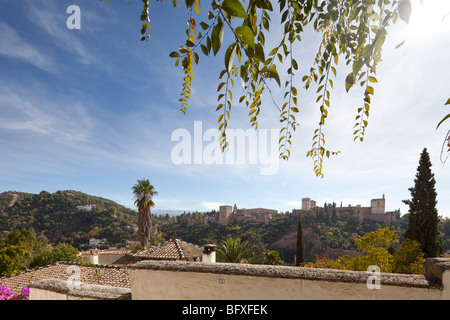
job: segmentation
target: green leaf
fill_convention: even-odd
[[[345,85],[346,91],[348,92],[353,85],[354,83],[354,77],[353,73],[349,73],[347,77],[346,76]]]
[[[267,66],[261,69],[261,71],[260,71],[264,78],[271,78],[275,80],[278,84],[280,86],[281,86],[280,82],[280,78],[275,65],[269,65],[271,66]]]
[[[380,29],[380,30],[377,34],[374,43],[375,52],[380,52],[384,43],[386,38],[387,32],[385,29]]]
[[[217,91],[218,93],[221,89],[225,84],[225,82],[221,82],[218,86]]]
[[[449,114],[445,116],[438,124],[436,128],[437,130],[441,124],[446,120],[449,118],[450,118],[450,114]]]
[[[180,56],[180,54],[178,52],[174,51],[170,53],[169,56],[173,58],[181,57]]]
[[[225,68],[229,74],[233,65],[233,62],[237,47],[237,45],[236,43],[232,43],[227,49],[227,50],[225,54]]]
[[[399,6],[398,10],[400,18],[406,22],[407,23],[409,23],[410,16],[412,11],[412,6],[410,2],[410,0],[403,0]]]
[[[205,45],[201,44],[201,49],[204,55],[205,54],[207,57],[209,54],[207,47]]]
[[[225,0],[222,4],[222,9],[226,11],[229,15],[234,16],[240,18],[246,18],[247,14],[245,9],[239,0]]]
[[[364,64],[364,62],[362,58],[360,59],[359,59],[355,61],[354,60],[353,67],[353,74],[357,75],[359,71],[360,71]]]
[[[264,63],[265,61],[265,57],[263,47],[259,42],[255,47],[255,56],[260,62]]]
[[[192,9],[193,3],[194,5],[194,0],[185,0],[186,6],[188,9],[188,10]]]
[[[203,30],[205,30],[209,28],[209,25],[207,23],[203,22],[202,22],[200,24]]]
[[[369,86],[366,88],[366,93],[369,94],[373,95],[374,94],[374,90],[373,87]]]
[[[223,42],[224,26],[222,21],[220,17],[218,17],[216,25],[214,26],[212,31],[211,38],[212,46],[214,55],[216,55],[220,48]]]
[[[235,29],[236,35],[242,42],[246,44],[253,49],[255,49],[254,36],[254,35],[251,29],[247,26],[240,26]]]

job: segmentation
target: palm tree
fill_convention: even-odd
[[[250,253],[251,249],[247,241],[241,242],[240,238],[235,239],[230,237],[223,241],[217,249],[218,258],[222,261],[226,262],[237,263],[243,263],[247,261],[243,258]]]
[[[135,200],[134,204],[138,206],[138,234],[141,245],[144,247],[148,244],[150,236],[150,232],[152,227],[152,223],[151,214],[150,208],[156,206],[152,200],[153,196],[159,194],[154,190],[154,186],[150,184],[148,179],[144,178],[140,180],[138,178],[137,183],[132,188],[134,195]]]
[[[263,254],[264,258],[264,264],[275,265],[283,265],[284,263],[279,251],[275,250],[271,250],[267,249]]]

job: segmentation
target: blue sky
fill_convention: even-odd
[[[313,90],[300,92],[300,126],[294,134],[291,160],[280,161],[274,174],[260,174],[265,166],[260,157],[255,164],[248,160],[243,164],[174,164],[172,152],[178,142],[172,139],[173,132],[180,129],[190,133],[194,143],[195,121],[201,121],[203,132],[216,128],[218,75],[223,65],[223,49],[214,60],[200,55],[200,65],[194,69],[192,95],[186,116],[180,113],[178,101],[183,76],[168,54],[185,42],[186,14],[184,8],[174,9],[170,2],[153,4],[150,9],[153,29],[149,44],[139,41],[141,1],[113,1],[108,6],[105,1],[57,0],[12,1],[0,0],[0,191],[14,190],[34,193],[71,189],[111,199],[126,206],[133,207],[131,188],[138,178],[148,178],[160,194],[155,197],[156,209],[206,210],[217,209],[221,203],[242,207],[264,207],[285,211],[301,207],[301,197],[311,197],[321,205],[325,202],[370,206],[370,199],[386,195],[386,209],[408,212],[401,200],[409,198],[421,151],[426,147],[429,151],[435,174],[439,214],[450,217],[450,163],[440,164],[441,147],[448,128],[448,123],[435,131],[436,124],[450,111],[444,104],[450,96],[450,59],[450,16],[442,18],[450,9],[450,2],[442,0],[413,1],[414,9],[409,26],[400,21],[390,33],[383,50],[383,61],[378,69],[369,122],[364,143],[353,142],[352,132],[357,108],[361,106],[362,92],[356,87],[347,94],[344,88],[345,67],[340,70],[331,99],[332,105],[325,131],[328,147],[342,153],[324,162],[325,177],[321,179],[314,176],[312,160],[306,157],[319,116]],[[297,58],[301,65],[297,83],[311,65],[318,46],[318,36],[306,31]],[[267,140],[260,133],[280,128],[278,112],[269,97],[264,97],[260,121],[259,142]],[[245,107],[238,104],[235,97],[229,128],[246,130],[251,128]],[[70,15],[65,11],[72,4],[81,8],[81,29],[69,30],[65,24]],[[275,99],[281,99],[284,92],[273,85]],[[201,148],[214,147],[207,140]],[[277,39],[266,36],[270,44]],[[395,49],[405,39],[405,45]],[[209,9],[205,1],[203,11]]]

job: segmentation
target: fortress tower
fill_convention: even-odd
[[[372,199],[371,202],[371,214],[384,214],[386,213],[385,208],[385,196],[383,195],[382,199]]]
[[[302,210],[307,211],[315,208],[316,206],[316,202],[315,200],[311,200],[311,198],[302,198]]]
[[[231,211],[233,210],[231,206],[225,205],[219,207],[219,224],[227,224],[229,221],[230,216],[233,212]]]

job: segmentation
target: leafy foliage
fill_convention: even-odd
[[[355,242],[358,247],[358,251],[365,255],[353,257],[345,255],[335,260],[319,259],[314,263],[307,263],[302,266],[317,268],[328,268],[361,271],[366,271],[370,265],[377,265],[381,272],[412,273],[423,274],[423,261],[424,263],[423,253],[420,249],[420,244],[412,240],[407,240],[397,251],[393,248],[399,236],[393,231],[388,226],[369,233],[363,236],[356,238]]]
[[[113,244],[125,243],[126,240],[135,240],[136,236],[135,229],[137,218],[136,212],[107,199],[88,195],[80,192],[68,190],[51,193],[44,191],[38,194],[34,194],[15,192],[7,192],[0,194],[0,236],[6,236],[10,231],[33,228],[38,236],[45,236],[52,245],[61,242],[66,243],[78,248],[89,241],[89,238],[105,238]],[[77,206],[84,206],[88,204],[94,205],[91,211],[77,209]]]
[[[382,48],[388,34],[388,28],[400,18],[408,24],[412,9],[410,0],[310,0],[306,1],[280,0],[276,9],[270,0],[211,0],[207,20],[197,23],[196,16],[200,17],[201,0],[185,0],[188,16],[185,44],[169,55],[175,59],[175,66],[181,65],[184,75],[180,101],[180,112],[186,113],[193,77],[193,65],[199,63],[199,52],[206,56],[215,55],[225,46],[224,67],[219,77],[218,94],[218,126],[222,151],[228,148],[226,130],[231,113],[232,89],[237,79],[242,85],[242,93],[238,101],[247,105],[250,125],[257,129],[263,94],[268,93],[280,114],[279,118],[281,125],[279,146],[280,158],[289,159],[292,145],[292,135],[299,123],[297,117],[301,109],[299,88],[302,82],[305,90],[316,86],[316,101],[320,114],[318,128],[314,131],[311,149],[306,154],[314,160],[314,170],[317,176],[323,177],[323,158],[340,153],[326,148],[324,127],[331,108],[331,95],[340,60],[351,69],[345,79],[344,87],[348,92],[357,82],[364,88],[363,101],[356,111],[354,140],[364,140],[375,83],[377,66],[381,61]],[[301,74],[298,53],[301,46],[303,31],[311,29],[320,34],[322,39],[315,58],[306,74]],[[148,40],[150,29],[149,8],[150,0],[143,0],[141,40]],[[283,102],[276,102],[272,93],[273,85],[284,92]],[[281,17],[281,33],[278,28],[273,28],[274,18]],[[273,48],[269,47],[265,40],[269,38],[278,40]],[[178,1],[172,0],[173,7],[180,6]],[[277,71],[286,68],[286,74],[282,75]],[[230,33],[231,37],[225,37],[225,33]],[[227,44],[224,39],[230,39]]]
[[[302,263],[304,262],[304,253],[303,234],[301,218],[300,217],[298,221],[297,234],[296,253],[296,265],[298,266]]]
[[[220,224],[212,222],[204,225],[203,220],[205,216],[217,214],[217,211],[202,213],[197,212],[185,213],[176,217],[176,222],[171,218],[161,216],[157,218],[163,237],[167,239],[176,237],[195,244],[201,245],[207,243],[214,243],[219,244],[227,238],[238,238],[249,243],[251,252],[247,258],[258,256],[263,257],[265,250],[278,250],[286,263],[293,264],[296,253],[296,247],[294,242],[292,248],[275,246],[275,242],[286,235],[298,232],[298,226],[299,216],[287,213],[276,216],[266,224],[248,221],[240,221],[232,220],[227,224]],[[301,217],[303,233],[304,261],[315,261],[316,255],[324,256],[329,248],[356,251],[357,247],[353,239],[386,226],[388,224],[369,221],[360,222],[357,218],[340,215],[333,216],[332,207],[320,211],[304,213]],[[406,227],[406,223],[401,220],[390,228],[401,235]],[[450,222],[448,226],[450,236]],[[253,259],[247,260],[254,263]],[[258,258],[258,262],[264,259]],[[402,242],[405,239],[401,237]]]
[[[68,244],[60,243],[53,247],[49,246],[47,239],[44,237],[37,237],[33,228],[28,229],[23,229],[11,232],[4,239],[0,239],[0,276],[6,276],[46,265],[55,263],[59,261],[71,261],[80,262],[81,258],[77,256],[78,250]]]
[[[236,263],[242,263],[246,262],[245,258],[250,252],[250,248],[248,242],[246,241],[241,242],[241,238],[233,238],[229,237],[220,243],[219,247],[217,249],[218,261]]]

